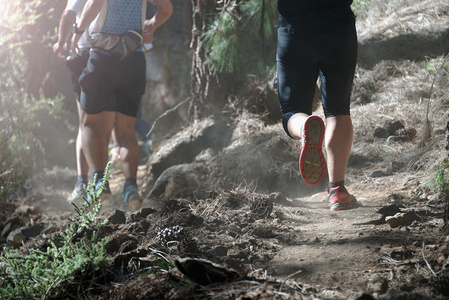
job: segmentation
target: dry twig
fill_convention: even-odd
[[[184,104],[192,99],[192,97],[188,97],[188,98],[179,103],[175,106],[173,108],[169,109],[162,114],[163,115],[158,116],[154,122],[153,122],[152,126],[149,131],[146,135],[144,139],[148,139],[153,131],[156,124],[160,119],[164,117],[170,113],[174,111]]]
[[[283,286],[287,280],[303,272],[301,271],[303,270],[299,270],[287,276],[281,284],[279,290],[280,293],[281,291],[283,287]]]
[[[435,277],[436,277],[436,273],[435,273],[426,259],[424,251],[425,247],[425,243],[423,243],[422,252],[423,259],[429,269],[433,275]]]

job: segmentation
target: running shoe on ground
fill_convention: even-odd
[[[72,202],[78,205],[82,204],[86,199],[87,198],[87,194],[85,190],[86,185],[84,184],[76,184],[73,191],[66,201],[71,202]]]
[[[331,209],[334,211],[349,209],[353,208],[357,203],[357,202],[356,198],[347,191],[345,187],[341,186],[340,186],[329,189],[328,188],[327,194],[328,192],[328,199],[331,205]]]
[[[148,140],[144,140],[143,142],[145,150],[148,156],[149,155],[152,153],[151,147],[152,143],[152,142],[149,138]]]
[[[123,207],[124,211],[134,211],[138,210],[142,207],[142,203],[143,201],[138,192],[138,190],[136,186],[127,186],[122,195],[123,201]]]
[[[95,193],[96,197],[97,198],[101,199],[103,202],[109,200],[109,199],[111,196],[111,192],[108,181],[106,180],[105,184],[104,191],[102,191],[103,179],[104,181],[103,177],[102,179],[98,180],[95,186],[95,191],[92,191],[92,193]],[[88,196],[87,202],[91,202],[91,198],[89,197]]]
[[[322,150],[322,146],[324,135],[324,122],[320,117],[311,115],[307,118],[303,126],[302,141],[301,152],[299,160],[300,172],[305,182],[310,185],[316,185],[322,180],[325,174],[326,164]]]

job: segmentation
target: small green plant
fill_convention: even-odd
[[[75,275],[90,270],[97,270],[105,260],[104,249],[109,240],[107,237],[101,238],[98,231],[107,224],[107,220],[102,221],[97,217],[101,206],[101,200],[97,198],[104,191],[104,187],[95,193],[93,182],[89,182],[87,189],[88,197],[91,201],[80,206],[74,205],[76,213],[75,217],[71,218],[67,229],[55,237],[48,240],[50,246],[45,250],[31,249],[26,256],[16,249],[4,249],[4,255],[0,257],[0,299],[46,299],[51,297],[52,291],[62,283],[73,280]],[[108,170],[106,170],[105,177],[107,176]]]
[[[164,252],[155,248],[150,248],[152,255],[153,259],[151,261],[147,261],[148,265],[147,267],[138,270],[130,275],[131,278],[137,278],[143,275],[148,276],[160,274],[168,271],[174,267],[173,263],[167,258]]]
[[[448,159],[445,159],[441,164],[434,169],[432,174],[428,181],[425,184],[425,186],[430,188],[433,191],[439,193],[441,197],[447,197],[445,198],[449,200],[449,181],[448,177],[449,169],[449,164]]]
[[[442,67],[444,70],[446,76],[448,76],[449,74],[449,61],[446,61],[443,65]]]
[[[3,179],[3,177],[5,177],[12,172],[10,171],[12,170],[8,170],[0,174],[0,200],[4,200],[8,197],[11,192],[9,188],[10,184],[9,182]]]
[[[422,68],[426,71],[431,75],[435,73],[435,68],[430,63],[426,62],[422,62],[421,64]]]

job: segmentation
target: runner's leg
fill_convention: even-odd
[[[83,151],[90,168],[91,168],[93,172],[105,170],[108,160],[108,146],[111,134],[111,131],[114,125],[115,117],[115,112],[108,111],[104,111],[97,114],[85,114],[83,121],[82,135]]]
[[[83,128],[82,124],[85,112],[81,109],[79,101],[76,101],[79,119],[79,125],[77,137],[76,142],[76,155],[77,171],[77,175],[80,176],[87,176],[89,172],[89,166],[88,166],[86,158],[83,151],[82,134],[82,128]]]
[[[330,182],[339,182],[344,180],[352,145],[353,129],[351,118],[349,115],[339,115],[341,116],[330,117],[326,119],[325,141],[325,145],[327,157],[327,167]]]
[[[117,112],[116,114],[115,127],[115,131],[120,148],[120,155],[122,164],[122,168],[124,175],[126,179],[130,178],[137,179],[137,171],[139,160],[139,149],[136,137],[134,131],[134,126],[136,118]]]

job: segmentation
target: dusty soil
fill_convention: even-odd
[[[209,146],[219,144],[215,140],[205,141],[202,137],[216,133],[204,131],[196,135],[198,124],[185,129],[175,137],[154,146],[154,151],[147,163],[139,167],[139,184],[145,200],[143,210],[135,213],[126,212],[126,222],[111,223],[106,231],[111,239],[106,255],[112,259],[106,267],[113,278],[101,278],[99,286],[69,286],[57,296],[64,298],[119,299],[449,299],[448,247],[449,239],[447,198],[425,186],[435,167],[442,165],[447,156],[445,131],[448,103],[449,69],[442,66],[448,49],[449,5],[446,1],[410,2],[401,6],[382,8],[382,17],[363,16],[358,22],[360,53],[353,96],[354,143],[346,180],[348,189],[357,197],[359,204],[355,209],[336,212],[330,211],[323,184],[312,188],[305,185],[299,175],[297,166],[298,142],[286,139],[279,123],[268,125],[258,115],[236,112],[229,128],[218,128],[230,133],[218,148]],[[56,168],[32,176],[24,190],[24,196],[11,203],[2,203],[0,221],[3,245],[9,232],[44,221],[52,224],[56,228],[62,228],[73,213],[72,206],[65,201],[74,185],[75,170]],[[102,208],[101,217],[108,218],[122,208],[120,196],[123,178],[119,170],[113,169],[110,177],[113,196]],[[149,275],[148,262],[154,259],[154,249],[159,249],[175,266],[168,271],[157,275]],[[394,122],[400,122],[404,128],[390,132]],[[393,220],[402,221],[397,227],[386,222],[393,216]],[[179,257],[192,259],[192,269]],[[190,159],[180,159],[175,152],[180,151]],[[203,260],[214,262],[223,268],[213,267]]]
[[[110,268],[124,261],[128,278],[138,273],[137,262],[152,258],[152,254],[144,251],[156,247],[162,249],[173,262],[179,257],[190,257],[207,259],[249,277],[226,284],[187,284],[180,279],[185,278],[175,267],[165,278],[143,276],[137,280],[123,281],[121,285],[106,284],[103,288],[86,292],[86,296],[94,298],[99,294],[114,299],[143,299],[147,297],[181,299],[222,299],[227,298],[256,299],[358,299],[364,294],[380,299],[445,299],[447,291],[439,287],[447,283],[443,277],[449,251],[447,247],[448,233],[444,228],[444,202],[434,197],[416,203],[408,202],[410,191],[415,190],[422,174],[403,172],[378,179],[376,183],[352,183],[347,187],[358,196],[360,205],[354,210],[331,212],[326,201],[326,194],[321,192],[305,197],[290,199],[279,193],[263,194],[240,188],[216,193],[214,198],[192,200],[172,199],[159,212],[144,211],[127,215],[127,224],[110,225],[111,247],[106,255],[113,258]],[[42,184],[40,190],[35,184],[34,193],[14,215],[21,215],[22,226],[42,221],[49,221],[54,224],[64,224],[70,215],[70,206],[62,200],[68,195],[72,185],[73,171],[54,170],[34,179]],[[410,221],[397,228],[391,228],[384,219],[400,211],[411,212]],[[115,208],[121,208],[115,196],[102,210],[103,217],[109,217]],[[270,214],[264,213],[268,203],[274,204]],[[76,298],[81,295],[70,291],[65,295]],[[177,283],[174,287],[165,285],[171,280]],[[262,208],[257,211],[255,202]],[[119,185],[114,185],[114,190],[119,189]]]

